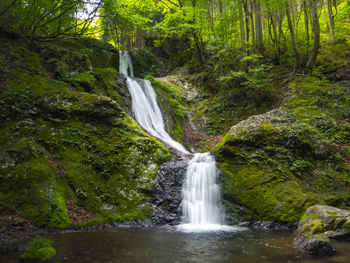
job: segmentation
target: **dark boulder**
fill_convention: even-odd
[[[152,221],[157,225],[168,224],[174,225],[179,223],[181,218],[180,217],[181,215],[180,206],[182,198],[182,186],[185,179],[188,165],[188,159],[176,159],[165,163],[160,166],[156,178],[154,189],[154,194],[153,198],[154,210],[152,217]]]

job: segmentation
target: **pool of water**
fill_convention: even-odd
[[[185,232],[172,228],[139,229],[135,228],[118,228],[120,229],[89,232],[70,233],[51,236],[54,241],[54,246],[57,252],[56,262],[90,263],[143,262],[172,262],[231,263],[316,263],[350,263],[350,242],[336,242],[337,253],[334,257],[322,258],[314,258],[301,254],[292,248],[293,234],[288,232],[241,229],[236,229],[232,231],[212,232]],[[0,262],[5,263],[19,262],[19,256],[14,254],[0,256]]]

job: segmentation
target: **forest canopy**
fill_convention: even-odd
[[[350,0],[189,0],[146,0],[140,1],[128,0],[6,0],[1,2],[0,7],[1,27],[18,33],[31,40],[40,41],[47,41],[62,38],[92,37],[102,39],[121,49],[127,50],[144,47],[150,39],[153,45],[174,47],[200,66],[208,63],[208,53],[228,58],[233,53],[241,52],[248,57],[247,62],[255,58],[250,55],[262,55],[271,59],[276,65],[287,62],[294,66],[294,70],[303,69],[310,72],[314,66],[320,46],[339,41],[349,41],[350,29]]]

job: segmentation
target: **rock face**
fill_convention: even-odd
[[[323,205],[316,205],[310,207],[307,209],[303,218],[299,223],[297,236],[292,244],[300,250],[311,255],[318,256],[328,256],[333,255],[336,251],[330,240],[333,239],[350,239],[350,210],[344,210],[329,206]]]
[[[293,87],[296,91],[285,100],[283,107],[261,115],[255,115],[233,126],[230,130],[214,148],[212,153],[217,156],[217,161],[222,174],[224,198],[228,213],[241,216],[243,220],[296,221],[300,220],[301,216],[308,207],[320,203],[345,207],[350,207],[349,179],[350,170],[348,152],[350,147],[347,143],[350,138],[349,125],[350,99],[347,88],[335,87],[324,85],[317,86],[315,79],[304,79],[303,82],[293,82]],[[332,102],[337,101],[337,106]]]
[[[115,79],[117,74],[115,68],[102,68],[103,62],[98,63],[92,58],[98,58],[97,53],[80,55],[69,46],[59,47],[57,43],[44,47],[49,55],[56,50],[68,55],[59,61],[55,61],[55,68],[43,63],[43,54],[21,42],[10,43],[0,37],[0,57],[10,61],[1,69],[0,76],[0,164],[0,214],[16,214],[38,225],[61,228],[72,227],[72,219],[67,212],[66,202],[72,200],[80,207],[100,215],[93,223],[140,219],[151,217],[152,207],[147,203],[152,195],[153,180],[157,173],[158,166],[171,158],[168,150],[156,140],[143,132],[134,120],[123,111],[121,99]],[[70,54],[74,54],[89,62],[84,66],[68,59]],[[107,67],[115,64],[105,63]],[[59,70],[63,63],[65,69]]]
[[[173,160],[160,165],[156,179],[154,191],[154,211],[152,216],[152,220],[156,225],[169,224],[178,224],[180,221],[181,212],[180,210],[180,206],[182,198],[182,186],[185,179],[188,165],[188,160],[184,159],[176,159],[178,160]]]

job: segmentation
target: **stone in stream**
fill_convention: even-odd
[[[303,218],[299,223],[297,238],[294,239],[293,246],[303,252],[315,256],[331,256],[336,252],[335,248],[330,239],[345,239],[350,240],[350,210],[346,210],[324,205],[316,205],[310,207],[307,209]]]
[[[154,207],[153,211],[152,220],[156,225],[168,224],[172,224],[172,225],[180,223],[180,206],[182,199],[182,189],[183,183],[185,178],[188,165],[188,159],[176,159],[165,163],[160,166],[158,172],[156,179],[153,200]]]

